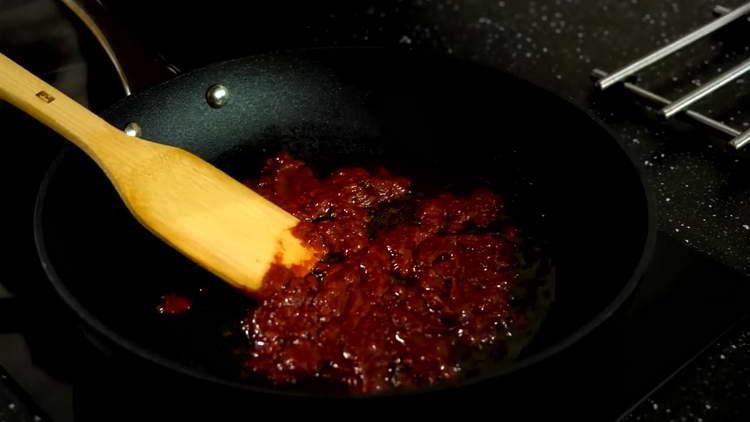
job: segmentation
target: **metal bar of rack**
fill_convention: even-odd
[[[720,122],[702,114],[691,110],[686,111],[686,115],[697,122],[705,125],[722,132],[730,136],[736,137],[741,134],[739,131]],[[624,87],[633,93],[643,98],[651,101],[658,105],[666,105],[671,104],[671,101],[659,95],[645,89],[633,83],[625,82]],[[600,69],[595,69],[591,74],[596,78],[606,77],[607,73]]]
[[[734,148],[739,149],[750,144],[750,130],[743,132],[705,115],[692,110],[687,110],[690,106],[750,71],[750,58],[698,88],[686,94],[676,101],[672,101],[635,84],[624,81],[629,77],[681,49],[725,26],[747,16],[750,23],[750,2],[733,9],[722,6],[716,6],[713,11],[720,17],[642,58],[637,60],[610,74],[600,69],[594,69],[592,76],[597,79],[596,85],[603,90],[622,82],[624,87],[629,91],[662,107],[661,113],[664,117],[668,118],[682,112],[692,120],[733,137],[729,144]]]
[[[721,28],[749,13],[750,13],[750,2],[734,10],[728,12],[712,22],[698,29],[665,46],[603,78],[597,84],[601,89],[605,89],[621,81],[643,69]]]
[[[670,104],[662,109],[662,114],[668,119],[699,100],[709,95],[723,86],[731,82],[740,77],[750,70],[750,58],[742,63],[734,67],[725,73],[722,74]]]
[[[731,141],[732,146],[737,149],[739,149],[749,144],[750,144],[750,130],[748,130],[736,137]]]

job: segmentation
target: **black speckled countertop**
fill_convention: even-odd
[[[673,377],[669,379],[653,394],[638,404],[628,415],[621,419],[622,422],[673,421],[694,421],[698,422],[721,421],[746,421],[750,412],[750,347],[750,318],[745,318],[729,329]]]

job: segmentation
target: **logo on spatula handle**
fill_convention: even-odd
[[[49,103],[53,102],[56,98],[44,91],[41,91],[36,94],[36,97],[40,98],[43,102]]]

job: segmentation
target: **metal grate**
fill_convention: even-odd
[[[729,24],[746,17],[750,20],[750,2],[735,9],[731,9],[721,6],[714,7],[714,11],[719,17],[713,21],[701,27],[673,42],[633,62],[614,72],[608,73],[597,68],[593,72],[593,76],[597,78],[596,85],[603,90],[622,82],[624,87],[631,92],[658,105],[662,106],[661,113],[666,119],[684,112],[686,116],[699,123],[726,134],[733,138],[730,142],[731,147],[738,149],[750,144],[750,130],[743,132],[705,115],[687,108],[729,83],[750,71],[750,58],[676,100],[672,101],[625,80],[636,73],[700,39]]]

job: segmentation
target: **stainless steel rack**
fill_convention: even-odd
[[[603,90],[607,89],[620,83],[629,91],[662,107],[661,114],[667,119],[684,112],[686,116],[699,123],[733,137],[729,144],[735,149],[739,149],[750,144],[750,130],[741,131],[698,112],[687,108],[729,83],[735,80],[750,71],[750,58],[676,100],[672,101],[635,84],[626,81],[627,78],[683,48],[725,26],[746,17],[750,23],[750,2],[734,9],[718,6],[714,8],[714,12],[720,17],[663,47],[611,73],[595,68],[592,75],[597,79],[596,86]]]

